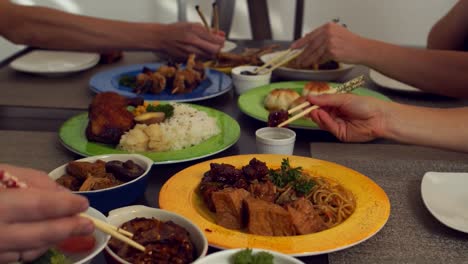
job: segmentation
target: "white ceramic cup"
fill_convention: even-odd
[[[294,150],[294,146],[296,137],[296,133],[292,130],[287,128],[269,127],[266,127],[257,130],[255,134],[256,134],[256,144],[258,153],[267,154],[279,154],[292,155]]]
[[[231,74],[236,93],[240,95],[241,94],[253,88],[269,84],[271,77],[271,72],[266,73],[268,74],[248,75],[240,74],[245,71],[249,71],[251,72],[258,68],[257,66],[251,66],[245,65],[247,66],[239,66],[232,69]]]

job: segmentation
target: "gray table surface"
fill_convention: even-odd
[[[456,263],[468,262],[466,254],[468,235],[447,228],[432,217],[422,204],[419,187],[421,179],[426,171],[468,171],[467,154],[400,144],[386,140],[378,140],[365,144],[348,144],[338,143],[336,139],[328,133],[320,130],[297,130],[297,140],[294,154],[332,161],[352,168],[368,176],[378,183],[389,195],[392,206],[392,212],[388,223],[376,236],[357,246],[336,253],[301,259],[307,263]],[[62,164],[78,157],[61,146],[56,132],[65,120],[78,113],[85,111],[93,96],[88,86],[89,78],[97,72],[121,65],[154,62],[156,58],[150,53],[126,52],[123,60],[115,64],[98,66],[87,71],[63,77],[49,78],[16,72],[7,67],[0,68],[0,145],[3,150],[0,154],[0,161],[49,171]],[[255,153],[255,130],[264,126],[262,122],[253,119],[241,113],[237,106],[237,97],[232,91],[218,97],[197,103],[226,112],[238,121],[242,130],[240,139],[234,146],[225,151],[207,159],[231,155]],[[426,94],[403,93],[379,87],[368,81],[367,87],[387,95],[394,101],[416,105],[435,107],[452,107],[468,105],[467,101]],[[175,173],[200,161],[194,161],[177,164],[154,166],[147,190],[142,198],[137,202],[157,207],[158,194],[163,183]],[[368,68],[358,67],[342,79],[348,79],[359,74],[367,74]],[[259,46],[269,43],[259,42],[239,41],[240,46]],[[93,263],[103,263],[102,256]]]

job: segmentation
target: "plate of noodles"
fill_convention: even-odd
[[[295,59],[285,65],[274,70],[275,74],[280,77],[291,80],[306,80],[329,81],[333,81],[338,79],[344,76],[350,72],[354,67],[354,65],[331,61],[322,64],[318,64],[308,68],[298,67],[295,62],[297,61]],[[265,64],[274,58],[284,51],[276,51],[278,52],[269,53],[261,56],[261,59]]]
[[[318,92],[313,88],[326,87],[330,90],[339,85],[339,83],[307,81],[294,81],[290,82],[278,82],[255,88],[248,91],[241,95],[238,99],[238,104],[241,111],[246,114],[258,120],[267,122],[270,114],[273,110],[268,108],[268,102],[273,101],[281,104],[271,108],[279,108],[283,107],[285,109],[273,109],[276,110],[286,110],[292,107],[295,101],[300,101],[303,96],[310,95],[316,95],[321,93],[325,93],[328,91],[322,91]],[[317,124],[307,117],[303,117],[289,124],[288,126],[293,128],[310,129],[318,129]],[[353,94],[374,97],[386,101],[390,101],[390,99],[384,95],[375,91],[360,87],[352,91]]]
[[[341,250],[359,244],[375,235],[387,222],[390,212],[390,203],[385,191],[369,178],[353,170],[334,163],[305,157],[268,154],[248,154],[221,158],[200,163],[187,168],[171,177],[162,187],[159,197],[159,204],[161,208],[175,212],[188,218],[203,230],[211,246],[224,249],[239,248],[258,248],[276,251],[294,256],[306,256],[322,254]]]

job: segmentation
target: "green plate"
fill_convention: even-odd
[[[302,94],[302,90],[307,81],[294,81],[292,82],[279,82],[255,88],[246,92],[239,97],[238,104],[242,112],[256,119],[266,122],[268,121],[269,112],[264,106],[264,100],[265,98],[271,90],[279,88],[288,88],[293,89]],[[315,123],[309,119],[301,118],[288,125],[289,127],[307,129],[319,129],[316,123]],[[364,88],[357,88],[352,92],[353,94],[370,96],[387,101],[391,100],[384,95],[374,91]],[[332,87],[336,87],[340,83],[329,83]]]
[[[218,135],[216,135],[197,145],[180,150],[161,152],[146,152],[140,153],[150,158],[157,164],[166,164],[194,160],[213,155],[226,149],[236,143],[240,136],[240,126],[235,120],[225,113],[209,108],[191,104],[190,106],[207,113],[208,115],[217,119],[217,124],[221,131]],[[88,123],[88,114],[84,113],[71,118],[64,123],[60,129],[59,134],[60,139],[63,145],[71,151],[84,156],[91,156],[104,154],[127,153],[126,151],[117,149],[112,145],[109,145],[88,141],[85,135],[85,130]]]

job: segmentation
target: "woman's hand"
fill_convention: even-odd
[[[346,28],[336,23],[330,22],[314,30],[292,44],[290,48],[295,49],[304,48],[304,51],[297,60],[298,65],[302,67],[311,67],[312,65],[326,62],[330,60],[334,60],[346,63],[361,63],[366,53],[367,40],[351,32]]]
[[[21,189],[0,189],[0,231],[2,235],[0,242],[0,263],[9,263],[19,260],[30,261],[38,257],[51,247],[71,236],[92,234],[94,227],[93,223],[87,219],[77,216],[77,214],[86,211],[89,206],[87,199],[81,196],[73,194],[61,188],[43,172],[29,169],[0,164],[0,169],[8,172],[27,184],[29,188]]]
[[[189,54],[193,53],[204,58],[214,58],[223,46],[225,41],[224,32],[220,31],[217,32],[209,31],[199,23],[192,23],[180,22],[178,23],[170,24],[161,26],[156,37],[162,52],[164,52],[175,58],[183,59],[187,58]]]
[[[330,95],[310,96],[308,99],[311,104],[320,106],[320,108],[311,112],[310,116],[319,126],[320,128],[328,131],[335,135],[339,140],[347,142],[362,142],[369,141],[382,136],[385,129],[385,120],[387,103],[383,101],[374,98],[349,94],[340,94],[336,95]]]

